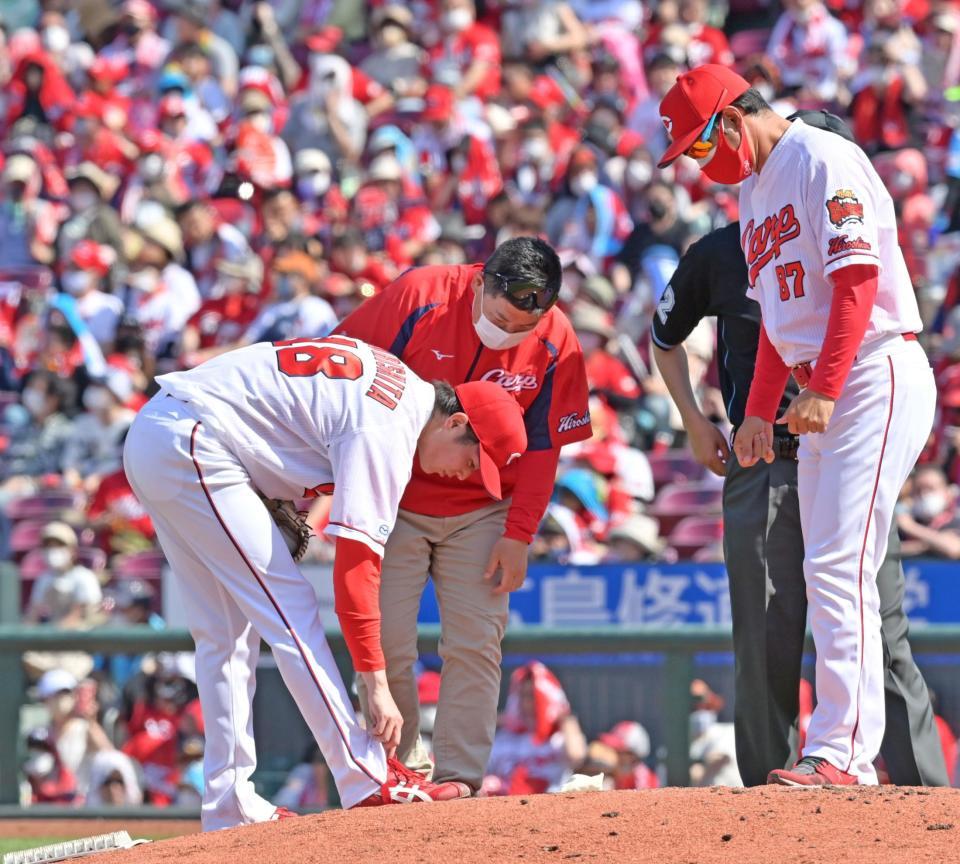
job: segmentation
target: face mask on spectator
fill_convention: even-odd
[[[44,549],[44,557],[48,567],[54,570],[60,571],[64,571],[68,569],[72,562],[72,555],[69,548],[61,546]],[[66,693],[66,698],[74,698]],[[64,696],[59,696],[58,700]]]
[[[478,337],[484,346],[493,350],[507,350],[520,344],[532,331],[525,331],[517,333],[511,333],[494,324],[483,312],[483,292],[481,288],[477,292],[480,298],[479,318],[474,325]]]
[[[84,392],[82,400],[85,409],[92,412],[104,411],[109,408],[112,402],[112,397],[104,387],[90,386]]]
[[[53,53],[60,53],[66,51],[71,42],[70,32],[65,27],[58,25],[52,25],[45,28],[42,32],[42,45],[49,51]]]
[[[77,270],[65,272],[61,279],[62,287],[70,294],[76,296],[83,294],[87,289],[90,282],[90,277],[86,272]]]
[[[452,33],[458,33],[468,28],[473,22],[473,16],[469,9],[463,8],[457,8],[447,11],[442,18],[442,23],[445,30]]]
[[[651,180],[653,176],[653,169],[652,164],[642,159],[633,159],[628,163],[625,175],[625,182],[627,187],[633,190],[641,189],[647,185]]]
[[[23,405],[32,416],[37,417],[42,413],[46,407],[47,398],[45,393],[33,388],[26,388],[22,394],[22,401]]]
[[[912,515],[919,522],[926,524],[930,523],[947,508],[947,496],[941,491],[929,491],[919,495],[914,502],[912,508]]]
[[[571,191],[578,197],[588,194],[596,188],[598,182],[598,178],[597,174],[591,171],[584,171],[572,178],[570,182]]]
[[[246,115],[245,120],[253,126],[257,130],[264,133],[269,133],[272,129],[272,123],[270,115],[265,112],[257,112]]]
[[[77,213],[81,213],[95,206],[99,201],[97,194],[91,190],[87,189],[82,189],[71,192],[69,197],[71,209]]]
[[[324,195],[330,187],[331,183],[331,175],[326,172],[316,172],[300,177],[297,182],[297,189],[298,197],[302,200],[311,200],[316,199]]]
[[[130,273],[127,280],[129,285],[136,290],[145,293],[152,293],[156,288],[159,282],[160,275],[158,269],[149,267],[138,271]]]
[[[53,771],[56,764],[54,756],[50,753],[46,751],[32,751],[30,755],[23,765],[23,771],[28,777],[37,778],[47,778]]]
[[[711,728],[717,722],[717,716],[716,712],[708,710],[696,710],[690,714],[690,737],[695,739],[699,737]]]
[[[544,137],[527,138],[521,147],[521,161],[526,161],[533,162],[539,165],[552,161],[552,150],[548,141]]]

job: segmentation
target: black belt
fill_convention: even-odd
[[[799,436],[790,434],[775,434],[772,448],[776,456],[785,459],[797,462],[799,445],[800,441]],[[730,444],[731,448],[735,437],[739,427],[734,427],[730,436]]]

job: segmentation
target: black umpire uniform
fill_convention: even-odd
[[[733,455],[728,459],[723,493],[724,553],[729,578],[735,661],[735,731],[738,766],[746,786],[765,784],[770,770],[789,766],[793,760],[791,734],[797,718],[807,607],[803,566],[804,553],[797,488],[797,438],[775,424],[775,461],[743,469]],[[760,306],[746,296],[747,274],[737,222],[704,236],[683,255],[654,317],[652,333],[655,344],[666,351],[680,345],[704,316],[718,317],[718,354],[721,390],[730,422],[736,427],[742,422],[754,369],[760,329]],[[927,687],[913,659],[908,639],[908,620],[903,612],[904,576],[899,560],[899,541],[894,524],[886,559],[878,574],[885,667],[886,727],[881,753],[892,781],[899,785],[948,785],[946,770]],[[781,404],[781,414],[798,391],[792,379]]]

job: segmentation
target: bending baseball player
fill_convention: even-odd
[[[748,270],[749,294],[760,303],[762,320],[755,375],[733,448],[742,467],[774,461],[773,421],[790,372],[802,388],[778,422],[799,436],[798,487],[809,617],[816,648],[816,702],[801,759],[790,769],[773,769],[767,782],[787,785],[876,784],[874,765],[884,733],[884,665],[876,573],[885,556],[895,503],[932,427],[936,395],[932,372],[915,334],[922,326],[912,285],[899,247],[893,202],[862,149],[832,133],[780,117],[744,79],[724,67],[708,64],[681,75],[659,105],[672,142],[660,165],[668,164],[683,153],[695,158],[708,178],[726,185],[739,184],[741,243]]]
[[[252,713],[256,666],[261,637],[269,644],[285,682],[316,739],[335,779],[343,807],[465,798],[470,790],[461,783],[432,783],[391,758],[400,738],[401,717],[387,685],[380,642],[379,583],[380,559],[416,456],[425,471],[464,480],[478,472],[491,496],[501,497],[499,469],[520,456],[527,446],[520,407],[504,389],[488,381],[451,386],[424,382],[392,355],[354,339],[333,337],[258,344],[225,354],[194,369],[158,377],[161,391],[141,410],[128,435],[124,455],[125,470],[135,493],[154,521],[160,543],[188,601],[184,610],[196,644],[197,681],[206,725],[205,780],[202,820],[204,831],[288,816],[256,793],[250,778],[256,766]],[[314,591],[298,569],[280,531],[257,492],[272,500],[333,494],[329,533],[337,538],[334,578],[336,608],[354,665],[370,695],[370,730],[360,728],[324,635]]]

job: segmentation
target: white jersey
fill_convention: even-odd
[[[884,335],[921,331],[922,326],[914,291],[898,242],[896,216],[891,198],[863,150],[834,133],[810,127],[797,120],[781,138],[759,174],[752,175],[741,186],[739,198],[741,241],[748,267],[749,294],[760,303],[765,330],[784,362],[791,366],[816,360],[823,346],[833,293],[829,275],[841,268],[861,263],[880,267],[877,296],[864,339],[864,345]]]
[[[410,477],[418,438],[433,409],[435,390],[392,355],[354,339],[331,337],[324,339],[294,339],[278,343],[260,343],[223,354],[191,370],[160,376],[157,380],[163,391],[191,404],[203,422],[246,468],[256,489],[270,498],[297,499],[324,494],[334,494],[328,534],[359,540],[380,555],[395,522],[399,501]]]

